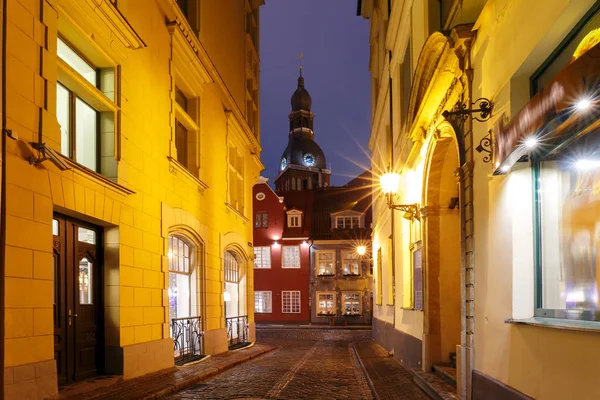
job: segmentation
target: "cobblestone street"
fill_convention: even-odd
[[[373,399],[372,394],[349,341],[329,341],[278,339],[270,339],[269,344],[279,346],[278,350],[234,368],[219,375],[213,379],[173,395],[170,399],[244,399],[248,398],[283,399]]]

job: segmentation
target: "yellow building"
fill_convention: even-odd
[[[600,350],[598,309],[597,220],[597,138],[598,121],[600,2],[596,0],[516,1],[485,0],[401,1],[358,0],[358,14],[371,22],[372,128],[369,145],[373,155],[372,170],[386,176],[375,196],[373,245],[376,301],[373,326],[374,338],[414,373],[417,382],[425,387],[432,375],[455,381],[457,396],[462,399],[517,398],[556,399],[596,399],[600,393],[595,381]]]
[[[8,399],[43,398],[56,395],[58,386],[108,372],[130,378],[173,366],[183,355],[182,346],[193,355],[223,353],[233,341],[254,341],[253,292],[251,201],[252,186],[261,172],[258,100],[258,8],[263,1],[135,0],[6,0],[6,127],[10,132],[7,145],[5,304],[5,394]],[[190,343],[187,337],[178,336],[177,318],[199,324],[196,332],[203,332],[201,343]]]

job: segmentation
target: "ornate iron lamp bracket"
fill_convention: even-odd
[[[452,111],[447,111],[447,110],[442,113],[443,117],[447,119],[451,117],[455,116],[464,120],[470,117],[480,122],[488,121],[491,116],[493,107],[493,102],[486,98],[479,98],[473,102],[469,105],[462,103],[458,102]],[[473,115],[479,113],[479,116]]]
[[[492,147],[492,130],[489,130],[487,135],[484,136],[480,141],[479,145],[476,147],[476,151],[479,153],[483,152],[488,153],[484,155],[483,160],[484,163],[488,163],[492,161],[493,150]]]
[[[391,197],[388,197],[388,206],[390,209],[402,211],[406,214],[408,214],[411,218],[416,219],[420,219],[420,208],[418,204],[402,204],[396,205],[398,204],[393,204],[391,200]],[[407,215],[404,216],[407,217]]]

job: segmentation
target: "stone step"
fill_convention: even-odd
[[[433,370],[434,374],[456,388],[456,368],[450,363],[441,363],[433,365]]]
[[[420,369],[412,369],[413,379],[416,384],[430,397],[435,400],[457,400],[456,389],[433,373],[425,372]]]

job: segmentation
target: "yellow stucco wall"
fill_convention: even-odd
[[[7,175],[6,349],[5,366],[10,367],[54,359],[52,243],[52,212],[58,212],[105,227],[105,281],[106,345],[125,347],[169,338],[167,237],[171,226],[185,227],[193,234],[188,238],[204,250],[202,265],[206,290],[202,293],[204,329],[208,331],[223,329],[223,252],[233,245],[246,263],[252,258],[251,201],[246,200],[244,216],[227,205],[227,144],[235,145],[244,159],[244,188],[247,199],[262,167],[257,155],[261,149],[242,118],[244,103],[244,2],[233,2],[219,15],[211,8],[202,9],[202,19],[219,20],[219,25],[208,28],[201,35],[209,44],[208,55],[220,61],[217,70],[207,57],[191,60],[209,72],[210,81],[202,85],[200,100],[200,180],[191,176],[167,158],[172,155],[173,113],[171,37],[164,20],[174,18],[175,1],[118,0],[119,11],[146,46],[136,49],[128,48],[114,38],[106,37],[107,25],[94,10],[96,0],[45,0],[41,2],[8,0],[8,71],[7,110],[8,126],[20,139],[8,141]],[[67,18],[72,10],[74,20],[80,22],[85,45],[81,50],[96,49],[120,66],[121,77],[118,185],[75,165],[62,173],[49,160],[33,167],[25,159],[36,152],[29,144],[40,139],[58,151],[60,147],[60,130],[55,116],[57,71],[56,42],[60,18]],[[248,268],[247,290],[249,323],[253,322],[252,268]],[[173,365],[172,349],[169,357],[165,357],[143,372]],[[125,368],[141,368],[142,360],[132,364],[125,358]],[[76,20],[80,13],[96,23]],[[218,75],[220,65],[223,69],[226,86]],[[225,345],[226,333],[218,337]],[[232,37],[240,45],[231,46]]]

